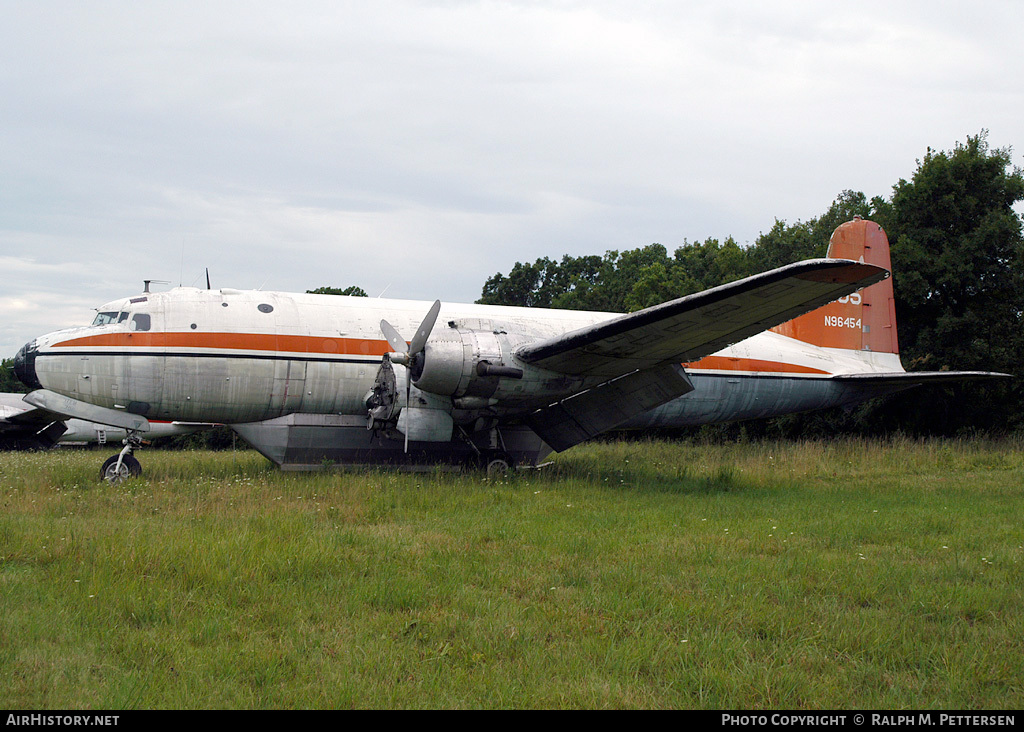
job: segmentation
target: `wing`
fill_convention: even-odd
[[[696,360],[755,334],[780,324],[888,276],[888,272],[881,268],[848,260],[816,259],[797,263],[583,328],[520,348],[515,354],[519,359],[542,368],[561,373],[611,379],[635,371]]]
[[[139,415],[85,403],[45,389],[38,389],[24,396],[24,401],[34,406],[63,416],[76,418],[133,431],[146,432],[150,431],[150,423],[146,418]]]
[[[680,362],[695,360],[889,276],[885,269],[846,260],[826,259],[805,261],[692,295],[526,346],[516,352],[518,359],[548,370],[599,380],[594,387],[531,412],[524,421],[554,449],[560,451],[619,425],[634,416],[694,389]]]

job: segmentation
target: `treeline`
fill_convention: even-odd
[[[1024,199],[1024,175],[1011,164],[1011,149],[993,149],[984,131],[947,151],[928,150],[910,179],[897,181],[889,198],[867,198],[863,192],[843,191],[822,216],[793,224],[778,220],[749,247],[741,247],[731,238],[683,244],[670,254],[662,244],[581,257],[541,258],[532,263],[517,263],[507,275],[499,273],[486,280],[479,303],[624,312],[636,310],[799,260],[824,256],[831,233],[838,225],[858,215],[881,224],[891,242],[898,331],[902,361],[908,370],[976,370],[1015,373],[1024,359],[1022,312],[1024,305],[1024,240],[1021,217],[1013,207]],[[1004,433],[1024,428],[1019,380],[991,384],[920,388],[872,402],[850,412],[839,410],[702,430],[707,434],[750,434],[780,436],[808,436],[838,433],[882,434],[898,431],[914,434]]]

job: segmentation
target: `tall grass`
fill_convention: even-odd
[[[1022,581],[1024,450],[1019,442],[897,440],[707,445],[653,441],[595,444],[569,450],[543,471],[492,484],[482,476],[368,471],[301,475],[279,472],[252,452],[143,452],[144,478],[118,486],[97,481],[100,454],[70,451],[0,454],[0,705],[9,708],[437,708],[1019,708],[1024,702],[1024,585]]]

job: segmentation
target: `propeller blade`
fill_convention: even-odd
[[[406,418],[404,451],[408,454],[409,434],[411,427],[411,395],[413,356],[422,352],[434,326],[441,307],[441,301],[437,300],[433,304],[422,322],[412,340],[411,345],[407,343],[393,326],[385,320],[381,319],[380,326],[381,331],[389,343],[395,354],[405,354],[401,359],[392,354],[391,362],[406,366],[406,400],[404,409]]]
[[[386,320],[381,320],[380,325],[380,329],[392,348],[397,353],[409,353],[409,347],[407,343],[397,331],[394,327],[389,324]]]
[[[409,351],[413,354],[419,353],[423,350],[436,321],[441,307],[441,301],[437,299],[431,307],[412,340]]]
[[[409,438],[409,433],[411,430],[411,422],[412,422],[410,409],[411,389],[411,383],[412,379],[411,374],[411,367],[407,367],[406,372],[406,398],[405,409],[407,410],[406,415],[406,427],[404,437],[404,453],[408,454]]]

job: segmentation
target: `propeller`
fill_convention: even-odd
[[[421,363],[426,343],[437,319],[441,306],[440,300],[436,300],[421,323],[410,343],[406,341],[390,323],[382,319],[380,323],[380,329],[394,351],[388,356],[392,362],[406,366],[407,370],[406,386],[407,390],[405,408],[410,409],[411,388],[414,364]],[[405,435],[405,451],[408,452],[409,433],[411,426],[411,419],[408,414]]]

